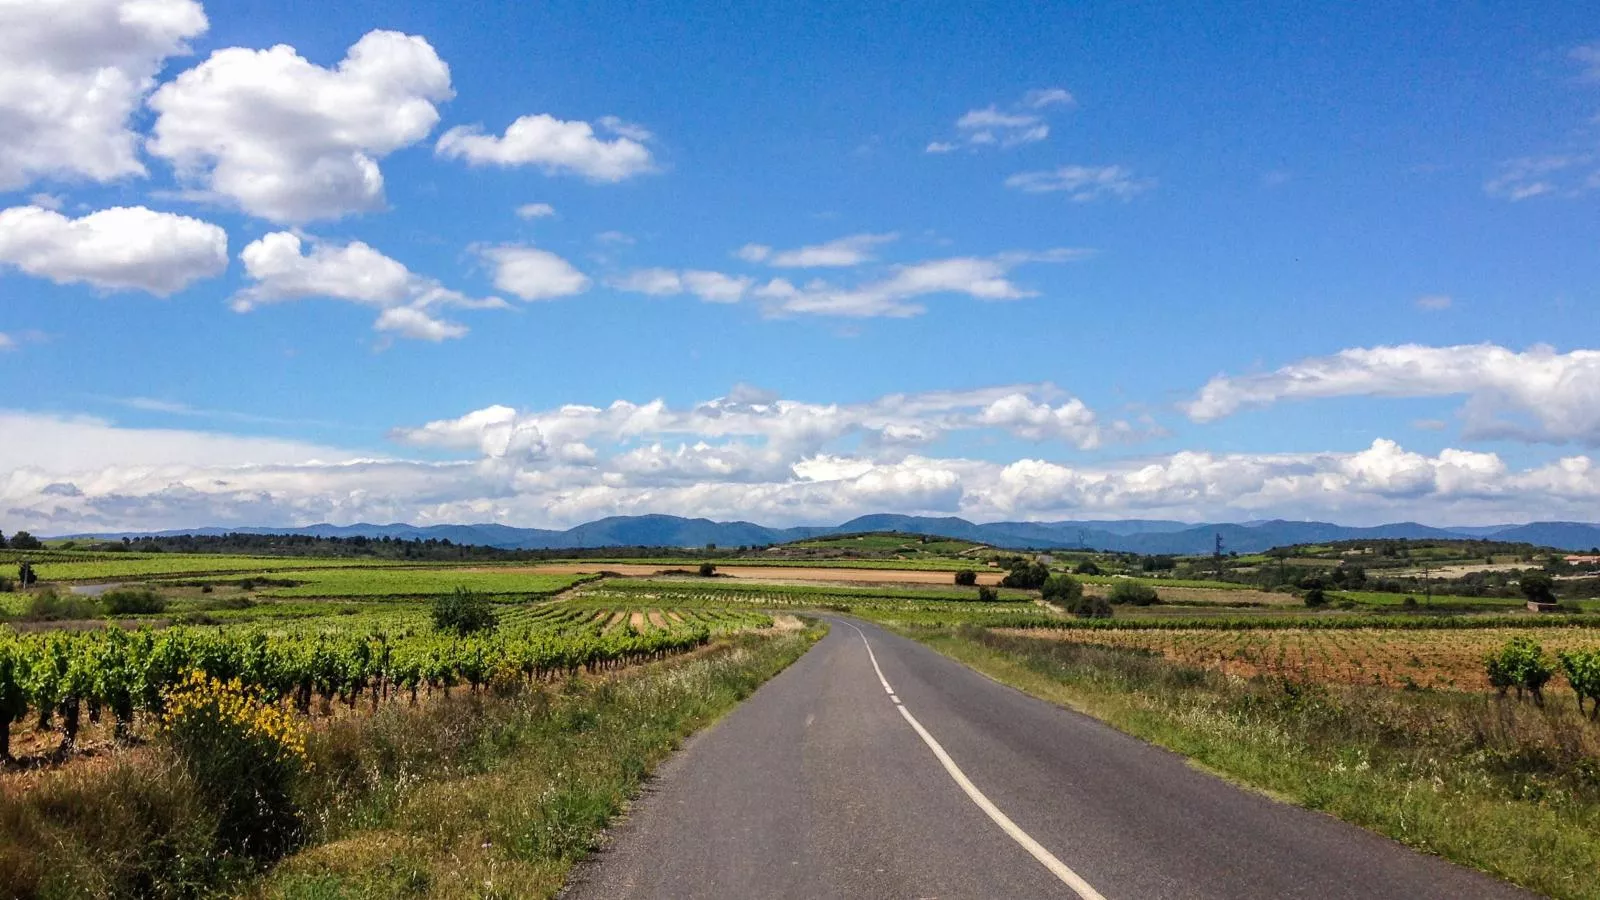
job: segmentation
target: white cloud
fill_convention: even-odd
[[[60,211],[64,204],[62,196],[46,193],[35,193],[28,198],[30,205],[53,211]]]
[[[535,165],[550,173],[574,173],[595,181],[617,182],[655,170],[650,150],[641,142],[649,138],[648,132],[610,117],[600,120],[601,127],[618,136],[608,141],[596,135],[594,128],[588,122],[560,120],[546,114],[521,116],[509,125],[502,137],[482,134],[480,126],[458,126],[445,132],[436,143],[436,152],[440,157],[464,159],[471,164],[508,166]]]
[[[887,276],[851,287],[839,287],[817,279],[799,287],[785,279],[774,279],[752,291],[754,295],[763,300],[770,315],[804,314],[849,317],[907,317],[919,315],[927,309],[915,300],[922,297],[943,294],[961,294],[987,301],[1018,299],[1035,296],[1035,292],[1020,287],[1008,278],[1010,270],[1019,264],[1033,262],[1058,262],[1085,257],[1088,251],[1062,249],[1040,253],[1009,253],[988,257],[958,257],[894,266]]]
[[[1352,396],[1401,397],[1439,397],[1465,395],[1465,434],[1470,438],[1510,438],[1533,441],[1600,443],[1600,350],[1583,350],[1561,353],[1542,345],[1520,353],[1493,344],[1435,347],[1408,345],[1347,349],[1331,356],[1304,359],[1269,373],[1243,376],[1219,376],[1211,380],[1184,408],[1191,419],[1203,422],[1222,418],[1243,409],[1264,407],[1287,400]]]
[[[433,342],[466,335],[466,327],[443,320],[428,311],[441,305],[472,309],[503,308],[508,304],[496,297],[472,298],[443,286],[437,281],[411,272],[406,266],[358,240],[343,245],[313,240],[308,250],[300,235],[289,232],[272,232],[246,246],[239,255],[252,284],[235,294],[231,305],[236,312],[247,312],[261,305],[310,298],[326,298],[377,307],[383,310],[374,326],[380,331]]]
[[[1453,304],[1453,300],[1450,296],[1441,294],[1431,294],[1419,297],[1416,301],[1416,306],[1420,309],[1427,311],[1443,311],[1449,309]]]
[[[417,307],[394,307],[383,310],[374,325],[379,332],[391,332],[403,337],[434,342],[463,337],[469,331],[466,327],[434,317],[425,310]]]
[[[517,207],[516,214],[522,219],[534,219],[555,216],[555,210],[553,206],[547,203],[530,203]]]
[[[681,272],[663,268],[648,268],[635,271],[611,283],[620,290],[656,296],[670,296],[689,293],[706,302],[721,303],[733,303],[741,301],[755,282],[748,276],[735,276],[709,270],[689,270]]]
[[[1594,82],[1600,82],[1600,41],[1573,48],[1570,52],[1570,58],[1582,68],[1580,78],[1585,81]]]
[[[285,44],[260,51],[236,47],[216,51],[204,62],[159,89],[148,102],[157,114],[149,151],[172,161],[183,179],[200,184],[209,194],[230,200],[248,213],[278,222],[305,222],[383,208],[384,182],[377,160],[425,138],[440,118],[435,105],[452,97],[449,69],[424,38],[388,31],[372,31],[360,39],[334,69],[316,66]]]
[[[1572,153],[1522,157],[1503,162],[1499,173],[1484,184],[1484,190],[1491,197],[1514,202],[1545,196],[1572,197],[1600,187],[1600,158],[1592,152]]]
[[[74,219],[35,205],[0,210],[0,265],[10,264],[29,274],[63,284],[86,283],[105,290],[141,290],[164,297],[183,289],[195,281],[220,274],[227,268],[227,235],[220,227],[194,218],[137,207],[115,207]]]
[[[772,246],[753,243],[747,243],[738,250],[735,255],[746,262],[755,263],[763,262],[771,256]]]
[[[527,301],[544,300],[579,294],[588,289],[591,280],[563,258],[553,253],[529,246],[509,244],[479,248],[480,255],[494,266],[494,285]]]
[[[324,521],[499,522],[558,527],[609,515],[659,512],[781,524],[838,522],[865,512],[956,515],[980,521],[1141,516],[1213,521],[1278,517],[1330,519],[1357,524],[1416,519],[1444,524],[1589,517],[1600,498],[1600,466],[1584,455],[1513,469],[1495,454],[1446,449],[1431,457],[1382,439],[1354,452],[1219,454],[1199,451],[1083,465],[1032,458],[998,461],[929,455],[863,439],[855,451],[816,449],[833,439],[920,418],[940,427],[943,416],[970,423],[1010,389],[895,396],[856,406],[715,401],[687,411],[619,402],[605,408],[568,406],[529,414],[498,406],[397,434],[406,443],[466,450],[476,458],[460,461],[416,461],[293,441],[175,430],[124,428],[102,420],[0,411],[0,432],[28,434],[31,440],[0,443],[0,506],[13,526],[47,534],[73,531],[193,527],[199,524],[297,525]]]
[[[201,5],[193,0],[62,0],[43,2],[0,2],[0,122],[0,190],[17,190],[43,177],[105,181],[146,173],[137,153],[138,137],[127,124],[166,59],[189,51],[185,42],[205,32],[208,24]]]
[[[1004,108],[996,104],[970,110],[957,119],[955,126],[959,134],[958,140],[932,141],[926,146],[925,152],[937,154],[950,153],[962,144],[971,149],[990,146],[1007,148],[1046,140],[1051,131],[1041,111],[1057,106],[1069,107],[1075,104],[1074,97],[1065,89],[1054,87],[1027,91],[1021,100]]]
[[[760,257],[774,267],[787,268],[852,267],[874,259],[873,250],[878,246],[895,241],[899,235],[894,233],[881,234],[857,234],[814,245],[773,253],[769,257],[764,252]],[[745,245],[749,248],[761,245]]]
[[[1029,193],[1063,192],[1074,202],[1087,202],[1108,198],[1127,200],[1154,187],[1154,178],[1136,178],[1128,168],[1118,165],[1096,166],[1067,165],[1053,170],[1018,173],[1007,178],[1004,185]]]

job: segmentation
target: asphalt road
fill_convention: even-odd
[[[1457,900],[1532,896],[1499,882],[1325,816],[1269,800],[1190,767],[1180,758],[1087,718],[1004,687],[923,646],[864,623],[836,618],[827,638],[669,761],[599,852],[577,870],[565,898],[1088,898],[1196,898]]]

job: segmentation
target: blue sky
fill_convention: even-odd
[[[0,257],[0,529],[73,530],[388,520],[564,525],[612,513],[662,512],[771,522],[830,522],[871,510],[963,515],[977,520],[1146,517],[1471,523],[1596,517],[1600,431],[1600,217],[1600,26],[1576,3],[1528,10],[1363,3],[1321,13],[1298,5],[1075,4],[753,5],[723,11],[676,5],[199,3],[194,0],[59,0],[0,9],[0,118]]]

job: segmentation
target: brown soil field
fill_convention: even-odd
[[[1258,591],[1215,588],[1171,587],[1154,584],[1161,600],[1172,602],[1194,602],[1230,606],[1244,603],[1278,606],[1303,606],[1303,600],[1290,594]],[[1112,585],[1098,584],[1085,584],[1085,592],[1093,596],[1109,596]]]
[[[1536,639],[1552,657],[1557,651],[1600,647],[1600,628],[1560,628],[1542,629],[1402,629],[1120,630],[1081,629],[1007,630],[1012,634],[1099,646],[1153,651],[1175,661],[1243,677],[1265,674],[1303,681],[1480,691],[1489,691],[1484,658],[1516,636]],[[1557,677],[1551,687],[1564,691],[1565,678]]]

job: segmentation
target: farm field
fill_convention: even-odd
[[[979,585],[997,585],[1005,573],[993,569],[987,570],[969,563],[952,567],[924,568],[900,568],[892,564],[863,566],[857,561],[842,561],[841,565],[810,563],[781,564],[712,560],[718,575],[724,578],[764,581],[823,582],[842,583],[951,585],[955,570],[973,567],[977,572]],[[632,577],[648,577],[667,569],[692,571],[696,565],[679,560],[654,563],[587,561],[580,563],[559,563],[507,567],[512,571],[534,574],[592,574],[604,571]]]
[[[1263,675],[1308,682],[1475,691],[1489,691],[1484,659],[1516,636],[1532,639],[1551,652],[1600,648],[1599,627],[1412,629],[1383,628],[1253,629],[1068,629],[1029,632],[1034,636],[1104,647],[1153,652],[1173,661],[1247,678]]]
[[[422,565],[390,560],[347,558],[285,557],[252,557],[198,554],[80,554],[68,552],[49,554],[21,554],[15,551],[6,551],[13,557],[35,559],[33,565],[40,579],[47,581],[104,581],[169,576],[351,568],[368,569]]]
[[[486,594],[542,597],[561,591],[586,580],[585,576],[537,571],[423,567],[328,569],[264,572],[261,577],[294,581],[294,586],[267,586],[260,591],[263,596],[281,598],[326,598],[423,597],[450,592],[458,588]]]

